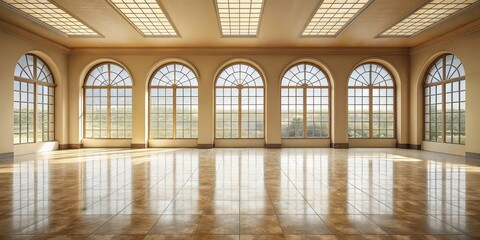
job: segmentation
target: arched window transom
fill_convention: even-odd
[[[25,54],[18,60],[14,73],[14,144],[18,144],[51,141],[55,141],[55,84],[52,73],[44,61],[35,55],[31,54]]]
[[[255,68],[247,64],[239,64],[229,66],[222,71],[218,77],[216,83],[215,96],[216,124],[216,138],[264,138],[264,85],[262,77]]]
[[[198,138],[198,85],[197,78],[193,71],[185,65],[180,63],[173,63],[160,67],[154,74],[150,82],[150,138],[155,139],[197,138]]]
[[[103,63],[94,67],[89,73],[86,78],[84,86],[84,114],[84,138],[101,138],[105,139],[112,138],[131,138],[132,130],[132,81],[129,73],[120,65],[113,63]]]
[[[316,66],[308,63],[301,63],[292,67],[284,74],[281,84],[281,110],[282,138],[329,138],[330,121],[329,96],[330,91],[328,78],[322,70]]]
[[[466,93],[465,70],[460,60],[455,56],[451,54],[447,54],[438,58],[431,66],[426,75],[424,85],[424,101],[425,105],[424,112],[424,118],[425,122],[424,129],[424,140],[433,142],[459,144],[465,144],[466,123],[465,119],[466,115]]]
[[[374,63],[367,63],[359,66],[353,71],[349,79],[348,90],[348,134],[349,138],[395,138],[395,83],[389,71],[382,65]]]

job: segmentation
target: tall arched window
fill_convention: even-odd
[[[389,71],[381,65],[374,63],[367,63],[359,66],[353,71],[349,79],[348,88],[348,134],[349,138],[395,138],[395,83]]]
[[[195,138],[198,138],[198,85],[197,78],[193,71],[185,65],[180,63],[173,63],[160,67],[154,74],[150,82],[150,138],[155,139]]]
[[[464,68],[460,60],[455,56],[451,54],[447,54],[438,58],[429,69],[424,82],[425,122],[425,129],[424,140],[429,141],[442,143],[465,144],[466,122],[465,123],[466,110],[465,106],[466,98],[466,90],[465,73]]]
[[[282,138],[329,138],[329,82],[324,72],[316,66],[306,63],[301,63],[290,68],[283,77],[281,84],[281,108]]]
[[[50,70],[44,61],[35,55],[31,54],[26,54],[21,57],[17,63],[14,74],[14,144],[54,141],[55,137],[54,131],[55,127],[55,104],[55,83],[52,74]]]
[[[84,118],[84,134],[85,138],[131,138],[132,132],[132,81],[130,75],[124,68],[117,64],[113,63],[103,63],[96,66],[90,71],[85,80],[84,89],[84,107],[85,111]]]
[[[262,77],[255,68],[247,64],[235,64],[225,68],[218,77],[216,83],[215,99],[216,113],[216,138],[264,138],[264,85]]]

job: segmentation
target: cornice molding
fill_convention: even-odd
[[[290,47],[286,48],[72,48],[71,55],[80,54],[120,55],[156,55],[160,54],[177,55],[304,55],[308,56],[321,55],[405,55],[409,55],[409,48],[397,47],[388,48],[360,47],[323,47],[319,48],[301,47]]]
[[[69,54],[71,50],[67,47],[58,43],[41,36],[24,29],[17,26],[11,23],[7,22],[3,20],[0,20],[0,30],[2,30],[15,36],[31,41],[49,48],[62,54],[66,54],[67,55]]]
[[[480,30],[480,19],[476,20],[449,32],[442,35],[438,37],[424,42],[415,46],[410,49],[410,54],[412,55],[420,52],[428,48],[436,46],[453,40],[458,38],[469,34]]]

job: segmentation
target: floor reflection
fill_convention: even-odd
[[[391,149],[357,149],[343,150],[321,149],[157,149],[132,150],[125,149],[81,149],[22,156],[0,163],[0,238],[54,236],[65,239],[70,235],[76,238],[108,238],[118,235],[166,239],[177,238],[192,239],[196,236],[206,238],[262,238],[295,239],[301,235],[319,235],[328,239],[351,237],[366,238],[371,235],[389,237],[400,235],[414,235],[419,238],[433,238],[438,235],[449,235],[461,238],[480,238],[480,167],[466,162],[464,158],[418,151]]]

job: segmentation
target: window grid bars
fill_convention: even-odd
[[[31,74],[32,79],[22,77],[14,76],[14,95],[18,92],[18,100],[14,99],[14,105],[18,105],[19,111],[16,111],[14,106],[14,116],[18,115],[18,131],[14,131],[14,144],[34,143],[40,141],[43,142],[54,141],[55,135],[54,128],[55,118],[55,90],[56,84],[54,83],[40,81],[38,78],[38,70],[48,70],[51,76],[51,72],[48,66],[43,61],[43,67],[40,69],[38,67],[38,56],[31,54],[26,54],[22,57],[28,58],[28,55],[32,57]],[[48,118],[47,125],[53,125],[52,130],[48,126],[48,135],[46,139],[43,138],[44,134],[43,127],[41,133],[42,137],[39,141],[37,124],[39,122],[38,117],[38,106],[42,104],[38,103],[37,87],[48,87],[50,93],[48,95],[53,97],[53,103],[49,97],[48,100]],[[22,114],[27,114],[27,122],[22,122],[21,120]],[[23,104],[27,104],[27,112],[22,112],[21,108]],[[27,123],[26,134],[22,130],[22,123]],[[22,93],[26,94],[26,101],[22,101]],[[26,135],[26,140],[27,141],[22,141],[22,135]],[[26,91],[22,90],[22,85],[26,85]],[[33,108],[33,113],[30,112],[30,108]],[[16,89],[16,84],[18,81],[18,89]],[[18,135],[18,141],[15,139]],[[30,141],[30,133],[32,137]],[[27,62],[27,68],[28,66],[28,60]],[[53,113],[50,112],[51,109]]]
[[[458,92],[459,98],[460,99],[454,99],[452,95],[452,105],[456,100],[459,104],[459,114],[460,116],[458,129],[459,139],[458,144],[465,145],[465,140],[462,141],[462,134],[467,131],[462,129],[462,125],[465,126],[464,118],[462,122],[461,116],[462,116],[460,107],[467,102],[465,100],[465,95],[463,95],[464,99],[462,102],[461,98],[462,94],[466,94],[466,88],[462,89],[461,86],[465,86],[465,76],[456,77],[451,79],[447,79],[447,57],[449,56],[456,57],[451,54],[447,54],[439,57],[429,68],[438,67],[437,64],[440,60],[442,62],[441,71],[441,80],[439,81],[426,83],[429,72],[427,72],[424,87],[424,129],[424,140],[427,141],[442,143],[453,143],[452,140],[456,132],[453,131],[454,127],[453,122],[450,126],[450,141],[447,142],[447,132],[446,134],[447,127],[446,96],[447,90],[446,88],[447,84],[453,84],[457,82],[460,84]],[[438,114],[438,108],[440,104],[442,111]],[[440,132],[438,126],[440,118],[441,124]],[[432,123],[435,123],[435,131],[433,131]],[[435,104],[433,104],[433,95],[435,95]],[[438,103],[439,95],[442,102]],[[452,117],[452,123],[453,121],[453,111],[450,116]],[[436,115],[433,122],[432,115]],[[433,114],[434,106],[436,105],[435,112]],[[439,89],[441,89],[441,93],[439,93]],[[441,139],[439,139],[439,135],[441,135]]]
[[[328,85],[328,78],[326,83],[322,83],[326,78],[325,73],[316,66],[308,63],[299,63],[288,70],[283,76],[281,89],[287,90],[287,96],[284,96],[282,90],[281,101],[281,106],[287,109],[287,117],[285,122],[285,116],[281,116],[281,123],[290,126],[291,121],[290,116],[290,104],[291,92],[295,92],[295,115],[298,115],[297,111],[298,103],[296,102],[298,98],[297,91],[289,91],[292,89],[303,89],[303,115],[302,113],[303,121],[303,138],[326,138],[330,137],[330,89]],[[310,106],[314,111],[316,106],[318,105],[322,111],[325,105],[327,105],[327,113],[328,115],[327,119],[328,128],[326,136],[322,136],[322,123],[326,122],[323,120],[325,113],[321,111],[320,115],[320,119],[316,121],[314,112],[309,114],[308,107]],[[308,124],[309,122],[313,123],[312,136],[308,137]],[[285,136],[282,128],[282,138],[300,138],[296,136]],[[294,71],[299,71],[304,75],[300,79]],[[315,129],[317,121],[320,125],[320,129]],[[318,88],[320,95],[317,97],[315,93]],[[319,98],[320,100],[318,104],[315,103],[315,98]],[[308,115],[312,115],[311,117],[312,121],[308,121]],[[317,137],[315,137],[315,131],[320,131]],[[327,93],[325,97],[323,89],[327,89]],[[322,101],[327,96],[327,104]],[[307,77],[307,73],[313,75],[309,78]],[[291,74],[291,77],[286,77],[287,73]],[[311,90],[312,96],[307,93]],[[282,109],[280,114],[285,114]],[[310,71],[307,71],[307,65],[310,70]],[[309,99],[311,99],[311,104],[309,104]],[[284,104],[285,97],[287,102]],[[314,75],[312,71],[316,71]],[[283,81],[288,80],[288,83]]]
[[[131,139],[132,130],[131,123],[129,129],[125,123],[123,130],[125,134],[124,138],[116,137],[117,138],[111,136],[111,92],[113,90],[124,90],[124,109],[132,105],[130,100],[130,104],[126,103],[128,98],[132,99],[132,87],[127,84],[131,84],[131,80],[129,74],[127,77],[120,79],[120,82],[112,82],[121,76],[120,74],[127,70],[121,66],[111,62],[105,62],[97,65],[91,69],[85,80],[84,89],[84,111],[86,116],[84,116],[84,138],[103,139]],[[87,86],[87,82],[93,72],[100,71],[96,69],[103,65],[107,65],[107,71],[108,79],[104,79],[109,84],[105,85],[94,85],[97,78],[105,73],[100,73],[91,84]],[[95,105],[102,107],[106,107],[106,130],[102,129],[103,124],[102,123],[101,117],[104,113],[100,109],[100,113],[94,113]],[[94,129],[95,120],[92,118],[96,115],[100,115],[100,121],[96,122],[101,124],[99,131]],[[112,72],[111,68],[113,64],[120,68],[118,73]],[[92,112],[90,113],[92,120],[88,121],[88,105],[91,105]],[[132,113],[130,109],[130,114],[123,114],[124,120],[128,116],[130,116],[127,122],[131,122]],[[100,96],[94,96],[94,92],[97,88],[100,92]],[[101,97],[106,97],[106,104],[102,104]],[[88,134],[88,128],[87,128],[89,121],[91,124],[90,134]],[[94,98],[100,98],[99,104],[94,103]],[[87,101],[91,97],[92,104],[88,104]],[[112,74],[116,74],[114,78],[112,78]],[[125,85],[118,85],[119,83],[123,83]],[[100,132],[96,134],[95,130]],[[106,134],[102,135],[105,130]],[[118,135],[118,127],[116,130]],[[125,81],[127,78],[129,82]],[[110,85],[115,83],[116,85]],[[121,114],[117,115],[121,117]]]
[[[393,127],[391,131],[393,131],[393,135],[385,137],[377,137],[381,139],[384,138],[388,139],[392,139],[396,137],[396,111],[395,107],[396,97],[395,90],[396,90],[394,82],[393,82],[393,86],[374,86],[372,81],[373,79],[372,74],[374,73],[373,69],[373,65],[378,65],[377,68],[380,67],[385,69],[390,77],[390,81],[393,81],[391,78],[391,73],[389,73],[387,69],[382,66],[375,63],[365,63],[354,70],[355,72],[358,68],[368,66],[369,79],[370,83],[368,86],[349,86],[348,89],[349,93],[348,94],[348,110],[353,105],[354,107],[353,120],[350,120],[350,116],[348,116],[349,120],[348,121],[349,124],[353,124],[353,128],[355,134],[358,125],[356,120],[357,116],[357,110],[356,106],[362,106],[362,113],[361,126],[362,137],[349,136],[349,138],[371,139],[375,139],[373,132],[373,125],[374,121],[373,116],[373,89],[393,89]],[[365,114],[364,111],[365,103],[363,103],[365,96],[365,91],[362,91],[362,104],[357,104],[356,102],[358,98],[356,89],[368,90],[368,114]],[[366,123],[368,125],[368,136],[363,135],[367,132],[364,127]],[[352,96],[354,100],[354,103],[352,104],[350,99]],[[368,115],[368,120],[364,120],[365,115]],[[350,93],[352,89],[355,94],[351,95]],[[349,126],[349,132],[353,129]],[[392,96],[387,96],[387,102],[390,97]],[[384,78],[382,81],[383,82],[387,81]],[[362,77],[360,74],[358,77]],[[348,115],[352,115],[349,112]],[[359,80],[354,80],[357,82]]]
[[[258,133],[254,134],[256,139],[264,138],[265,125],[265,90],[263,80],[256,68],[250,65],[242,63],[239,63],[226,67],[217,79],[215,90],[215,138],[224,139],[246,139],[251,138],[242,136],[242,124],[243,120],[242,113],[242,89],[262,89],[261,96],[258,96],[259,92],[255,91],[255,98],[260,97],[262,100],[262,104],[253,104],[256,106],[261,106],[262,114],[262,121],[254,121],[256,124],[261,123],[262,127],[261,136],[257,137]],[[233,129],[232,123],[236,122],[233,118],[233,111],[230,112],[230,120],[227,125],[230,125],[230,137],[225,137],[225,116],[228,114],[225,114],[225,99],[229,99],[230,103],[228,105],[232,111],[236,105],[238,109],[237,115],[238,129]],[[237,71],[238,75],[238,79],[233,71],[229,76],[227,72],[230,70]],[[220,115],[222,118],[222,126],[219,130],[218,124],[221,122],[218,119]],[[242,77],[243,72],[248,76],[246,77],[251,77],[250,81]],[[222,79],[224,85],[218,86],[218,79]],[[225,95],[225,89],[230,89],[230,95]],[[219,105],[223,105],[222,112],[219,114]],[[231,94],[233,91],[237,92],[237,97]],[[223,79],[222,74],[227,73],[227,77]],[[258,78],[253,78],[252,75],[258,75]],[[219,99],[222,99],[222,104],[219,104]],[[237,104],[233,104],[233,100],[236,100]],[[248,126],[250,125],[250,121],[246,121]],[[231,85],[227,86],[224,86],[226,83]],[[221,89],[221,96],[217,93],[219,93]],[[255,112],[257,112],[258,108],[255,108]],[[249,105],[249,100],[246,105]],[[252,70],[249,73],[248,70]],[[256,81],[260,79],[258,83]],[[249,85],[253,83],[253,86]],[[257,85],[261,83],[261,86]]]
[[[193,119],[194,115],[198,113],[198,109],[194,107],[198,105],[198,85],[196,82],[196,78],[188,79],[189,85],[182,86],[178,84],[185,84],[185,79],[183,82],[179,82],[181,78],[177,79],[177,75],[184,74],[181,76],[187,76],[193,71],[185,65],[178,63],[173,63],[160,67],[150,82],[150,102],[149,106],[150,116],[150,131],[155,131],[152,126],[154,123],[157,127],[157,131],[152,138],[157,139],[194,139],[198,138],[198,117]],[[168,82],[163,81],[165,85],[151,85],[151,83],[158,73],[164,68],[167,68],[171,66],[173,67],[173,71],[167,73],[173,73],[173,79],[166,79],[170,81]],[[156,108],[153,114],[157,115],[156,120],[162,114],[158,112],[158,106],[163,105],[165,106],[164,119],[164,123],[163,128],[160,128],[160,121],[156,121],[152,120],[152,104],[154,108]],[[172,106],[172,125],[173,125],[171,138],[168,133],[169,131],[167,120],[168,118],[167,106]],[[182,92],[181,106],[177,106],[177,90]],[[181,114],[180,120],[182,127],[181,134],[178,133],[177,122],[179,122],[178,115]],[[152,93],[152,89],[157,89],[157,93],[161,90],[165,93],[163,97],[158,94],[154,95]],[[185,114],[190,116],[190,121],[184,121]],[[168,104],[167,97],[172,97],[172,104]],[[187,96],[190,101],[189,105],[184,103]],[[157,102],[162,98],[164,98],[164,105]],[[190,90],[190,94],[186,96],[184,90]],[[168,96],[167,94],[171,88],[172,92],[172,96]],[[189,113],[185,113],[186,109],[185,106],[189,106]],[[186,131],[185,127],[185,122],[190,126]],[[160,130],[164,131],[163,137],[161,137]],[[194,79],[195,81],[195,85],[191,84]],[[182,70],[189,71],[184,73]],[[182,110],[178,113],[180,107]],[[180,70],[176,69],[180,66]],[[157,82],[162,84],[162,81]],[[163,79],[164,76],[159,80]],[[194,90],[196,90],[194,95]]]

